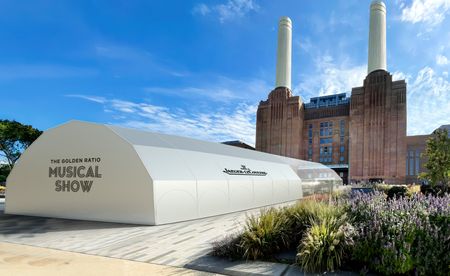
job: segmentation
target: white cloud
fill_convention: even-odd
[[[409,82],[409,79],[412,77],[409,75],[407,75],[400,71],[396,71],[392,73],[392,77],[393,81],[402,80],[406,80],[404,81]]]
[[[119,99],[105,99],[101,97],[82,95],[75,95],[79,98],[101,104],[107,113],[112,113],[111,117],[115,119],[114,124],[145,130],[194,138],[203,140],[219,142],[230,140],[241,140],[247,143],[255,145],[255,120],[257,105],[255,104],[251,105],[242,103],[231,109],[227,110],[220,110],[208,112],[202,112],[192,113],[180,108],[171,108],[138,102],[127,101]],[[98,101],[99,97],[105,101]]]
[[[211,10],[206,4],[202,3],[195,5],[193,9],[193,13],[195,14],[199,14],[203,16],[204,16],[211,12]]]
[[[184,77],[190,75],[190,72],[172,68],[173,67],[159,60],[146,50],[131,46],[109,42],[105,42],[101,43],[98,43],[93,46],[93,50],[96,57],[107,60],[114,61],[116,66],[112,66],[113,70],[120,72],[123,74],[133,74],[145,72],[144,74],[151,72],[152,70],[158,72],[176,77]],[[115,74],[115,78],[120,78],[122,74]]]
[[[103,97],[93,96],[82,95],[78,94],[69,94],[64,96],[68,97],[77,98],[78,98],[82,99],[87,100],[98,103],[103,103],[107,100]]]
[[[406,74],[400,71],[392,72],[393,80],[400,80],[404,79],[408,84],[407,88],[408,106],[407,114],[408,116],[408,135],[428,134],[441,125],[450,123],[450,83],[447,70],[439,74],[429,67],[424,67],[415,75]],[[310,97],[314,97],[345,92],[350,92],[353,87],[363,86],[363,81],[367,74],[366,65],[351,66],[345,62],[338,64],[330,55],[325,55],[315,60],[315,73],[302,76],[303,81],[294,88],[295,92],[303,97],[307,103]]]
[[[443,55],[437,55],[436,58],[436,63],[439,65],[448,65],[449,63],[449,61],[447,57]]]
[[[430,27],[435,26],[439,24],[443,21],[450,10],[450,0],[413,0],[411,6],[407,6],[405,7],[401,6],[402,10],[402,14],[401,19],[402,21],[415,23],[422,22],[430,26]]]
[[[222,23],[233,20],[237,18],[240,18],[252,11],[255,11],[259,9],[259,6],[252,0],[228,0],[226,3],[214,5],[209,6],[203,3],[200,3],[194,6],[193,10],[192,10],[194,14],[199,14],[203,16],[210,15],[218,18],[218,20]]]
[[[450,123],[450,82],[447,80],[437,75],[433,69],[429,67],[425,67],[418,72],[417,76],[408,83],[408,93],[407,97],[408,101],[408,135],[428,134],[441,125]]]
[[[295,91],[308,101],[310,97],[315,97],[346,92],[350,92],[352,87],[363,86],[363,81],[367,73],[367,66],[363,65],[351,66],[346,60],[340,64],[337,64],[330,55],[325,55],[315,60],[315,73],[311,75],[302,76],[303,81],[293,89]]]
[[[268,85],[265,81],[259,79],[239,80],[232,79],[222,76],[199,76],[200,79],[208,79],[209,81],[201,86],[173,87],[148,87],[144,88],[145,91],[154,94],[158,94],[174,96],[193,99],[205,99],[216,102],[227,103],[237,100],[246,101],[249,99],[259,99],[263,97],[266,97],[272,87]]]

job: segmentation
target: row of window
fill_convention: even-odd
[[[332,157],[320,157],[319,160],[319,162],[324,163],[331,163],[332,161]],[[340,156],[340,160],[339,160],[341,163],[344,162],[344,157],[342,156]]]
[[[330,137],[328,138],[320,138],[320,144],[331,144],[333,141],[334,140]]]
[[[320,157],[319,160],[319,162],[324,163],[330,163],[332,162],[332,158],[330,157]]]
[[[333,138],[328,136],[333,136],[333,122],[320,122],[320,137],[325,137],[320,139],[320,145],[329,144],[333,144]],[[331,163],[332,161],[333,154],[332,150],[332,146],[320,146],[320,153],[319,162],[326,163]],[[345,120],[341,120],[339,124],[340,130],[340,154],[339,161],[344,163],[344,156],[342,156],[345,151],[345,145],[344,147],[345,137]],[[309,123],[308,130],[308,160],[312,160],[313,152],[312,146],[313,138],[313,125]]]

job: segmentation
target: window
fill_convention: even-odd
[[[312,152],[313,154],[312,147],[309,147],[308,150],[308,157],[311,158],[312,158]]]
[[[409,165],[409,159],[407,156],[406,161],[406,175],[409,176],[409,169],[408,171]]]
[[[413,172],[414,167],[413,166],[414,164],[413,159],[410,159],[409,166],[409,175],[412,175],[410,176],[414,175],[414,170]]]
[[[420,154],[419,150],[416,150],[415,161],[415,175],[418,175],[420,170]]]
[[[340,148],[340,152],[343,153],[345,151],[345,147],[341,145]]]
[[[332,138],[320,138],[320,144],[331,144],[333,140]]]
[[[407,175],[411,176],[415,175],[414,172],[414,152],[413,150],[409,150],[408,152],[407,161]]]
[[[332,162],[332,147],[330,146],[324,146],[320,147],[320,162],[324,163],[328,163]]]
[[[344,156],[340,156],[340,162],[344,162]]]
[[[312,143],[312,141],[313,133],[312,124],[309,125],[308,134],[308,142],[311,146]]]
[[[320,136],[332,136],[332,132],[333,124],[332,122],[323,122],[321,123],[320,124]]]

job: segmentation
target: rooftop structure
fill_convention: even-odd
[[[315,97],[311,98],[309,103],[305,103],[305,109],[316,108],[326,107],[333,106],[348,104],[349,104],[350,100],[350,98],[348,98],[346,93],[339,93],[341,94],[330,95],[318,97]]]

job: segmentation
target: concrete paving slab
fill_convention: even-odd
[[[305,272],[298,266],[294,265],[290,265],[283,276],[309,276],[324,275],[324,274],[332,276],[356,276],[360,275],[359,273],[344,271],[329,272],[323,273],[311,273]]]
[[[157,226],[148,226],[61,219],[12,215],[7,215],[0,211],[0,242],[7,242],[61,250],[137,261],[181,267],[209,253],[212,248],[212,242],[223,238],[228,235],[239,231],[243,228],[247,216],[258,213],[260,208],[251,210],[196,220]],[[292,203],[278,205],[284,206]]]
[[[195,260],[187,264],[183,267],[187,268],[221,274],[237,276],[263,276],[268,275],[279,276],[283,275],[289,266],[286,264],[274,263],[258,261],[230,261],[226,259],[209,256],[204,256],[200,258]]]

